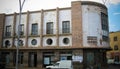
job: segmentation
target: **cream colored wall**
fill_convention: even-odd
[[[38,25],[38,35],[40,35],[41,30],[40,32],[41,25],[40,27],[41,21],[41,13],[39,12],[36,13],[30,13],[29,18],[29,24],[28,22],[29,26],[29,30],[28,34],[31,35],[31,30],[32,24],[37,23]]]
[[[71,9],[67,9],[69,10],[60,10],[59,13],[59,34],[62,34],[62,21],[70,21],[70,33],[72,33],[71,18]]]
[[[10,41],[10,46],[8,48],[12,47],[12,39],[11,38],[7,38],[3,40],[3,47],[5,47],[5,41],[8,40]]]
[[[56,16],[56,11],[50,11],[48,12],[44,12],[43,25],[43,33],[45,36],[46,32],[46,24],[49,22],[53,22],[53,34],[56,34],[56,20],[57,14]]]
[[[101,7],[90,5],[82,5],[82,18],[83,32],[83,45],[85,46],[89,46],[87,47],[91,46],[91,45],[87,43],[87,36],[96,36],[97,38],[97,43],[98,41],[97,46],[109,46],[109,43],[107,42],[102,41],[102,44],[100,44],[100,40],[102,40],[102,36],[103,34],[104,36],[103,32],[107,33],[105,35],[108,36],[109,31],[106,31],[102,30],[101,25],[101,14],[102,10],[101,12]]]

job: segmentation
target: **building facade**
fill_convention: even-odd
[[[108,56],[108,59],[114,59],[114,63],[120,63],[120,31],[116,31],[118,32],[110,32],[109,36],[110,38],[110,46],[112,49],[112,50],[107,52]]]
[[[19,52],[19,59],[18,64],[19,62],[19,67],[26,68],[36,68],[41,69],[48,65],[53,64],[57,61],[62,60],[71,60],[73,61],[74,69],[79,69],[79,68],[83,69],[87,69],[92,67],[94,69],[98,68],[103,69],[107,69],[105,68],[106,62],[106,52],[109,48],[109,37],[108,16],[107,7],[102,4],[94,2],[86,1],[74,1],[71,3],[71,7],[63,8],[59,8],[46,10],[34,11],[30,11],[22,13],[22,15],[20,27],[20,31]],[[19,14],[17,13],[13,13],[15,14],[0,14],[0,37],[1,35],[0,39],[0,52],[5,58],[6,67],[11,68],[11,67],[15,68],[16,55],[17,37],[18,33],[17,33],[19,18]]]

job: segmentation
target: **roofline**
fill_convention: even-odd
[[[120,31],[112,31],[114,32],[109,32],[112,33],[120,33]]]
[[[107,9],[107,8],[104,4],[96,2],[90,1],[73,1],[70,3],[75,2],[81,2],[81,5],[92,5],[101,7]],[[44,9],[33,11],[28,11],[30,10],[23,12],[22,13],[22,14],[26,14],[28,12],[32,13],[41,12],[41,10],[46,11],[53,11],[57,9],[58,8],[60,9],[58,10],[66,10],[64,9],[68,10],[66,9],[71,9],[71,7],[62,7],[64,8],[55,7],[57,8],[49,9]],[[16,12],[12,13],[8,14],[10,13],[6,14],[6,13],[3,14],[10,16],[8,15],[13,15],[14,13],[19,14],[19,12]],[[2,14],[1,12],[0,14]]]
[[[90,1],[81,1],[81,4],[84,5],[94,5],[107,9],[107,8],[104,4],[96,2]]]
[[[33,11],[28,11],[30,10],[20,13],[23,14],[27,14],[27,12],[32,13],[42,12],[40,11],[43,10],[45,12],[50,11],[54,11],[58,8],[59,8],[59,10],[66,10],[71,9],[71,7],[67,7],[61,8],[57,7],[57,8],[49,9],[44,9]],[[7,14],[4,13],[7,17],[8,16],[15,15],[13,14],[15,13],[19,15],[19,13],[17,12],[15,12],[13,13]],[[0,14],[4,14],[2,13],[0,13]]]

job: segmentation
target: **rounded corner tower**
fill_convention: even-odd
[[[101,65],[101,68],[99,69],[107,69],[103,66],[102,65],[106,65],[107,64],[106,59],[106,51],[110,49],[109,40],[109,31],[108,16],[107,7],[104,5],[100,3],[88,1],[75,1],[73,2],[72,3],[71,9],[72,13],[72,16],[71,14],[72,18],[71,17],[72,21],[72,38],[73,42],[72,43],[74,47],[81,48],[83,52],[83,59],[85,66],[84,64],[84,69],[88,69],[91,65],[94,69],[94,67],[97,66]],[[96,65],[94,66],[92,65]],[[90,58],[92,59],[89,59]]]

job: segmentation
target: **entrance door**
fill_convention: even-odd
[[[92,69],[94,64],[94,53],[92,52],[88,52],[87,55],[87,68],[88,68]]]
[[[119,62],[119,56],[115,56],[115,61],[113,62]]]
[[[37,54],[34,52],[30,52],[29,55],[29,67],[36,67],[37,65]]]

